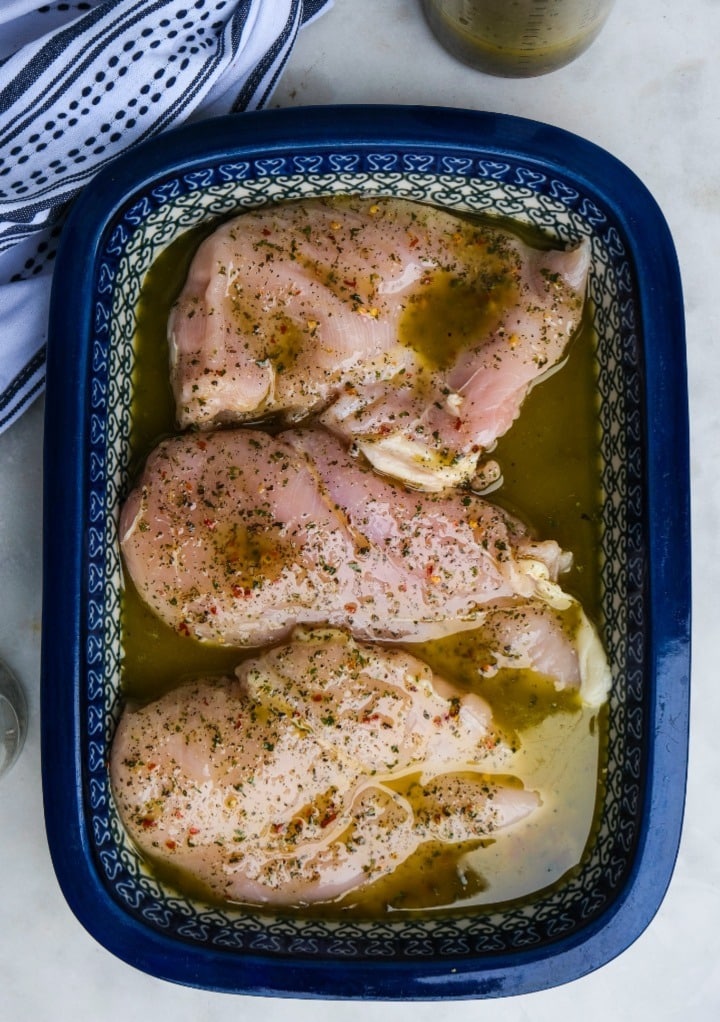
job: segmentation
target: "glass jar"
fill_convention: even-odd
[[[13,675],[4,663],[0,660],[0,775],[8,771],[17,758],[23,746],[27,727],[27,706],[23,690]]]
[[[566,65],[589,47],[604,25],[615,0],[423,0],[424,14],[433,32],[446,49],[456,57],[478,70],[507,77],[526,77],[544,74]]]

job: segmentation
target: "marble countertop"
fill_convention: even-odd
[[[720,112],[720,63],[717,58],[720,18],[719,0],[680,4],[672,0],[619,0],[603,34],[586,54],[565,69],[538,79],[507,80],[481,75],[452,60],[429,35],[416,0],[335,0],[334,8],[303,32],[272,100],[271,106],[367,102],[444,105],[516,114],[561,126],[598,144],[628,165],[646,184],[664,212],[676,243],[685,293],[690,401],[694,604],[691,755],[684,833],[673,881],[654,921],[630,948],[599,971],[558,989],[500,1001],[372,1005],[352,1002],[264,1001],[177,987],[135,971],[112,956],[86,933],[68,909],[53,874],[44,832],[40,775],[40,662],[42,447],[43,399],[0,437],[0,653],[26,685],[30,712],[29,734],[21,758],[0,784],[0,1017],[9,1020],[124,1020],[139,1012],[148,1019],[157,1011],[176,1022],[275,1019],[352,1021],[380,1014],[394,1022],[482,1018],[512,1022],[582,1017],[583,1022],[635,1019],[640,1009],[656,1021],[712,1019],[720,1009],[720,817],[708,804],[707,781],[720,771],[716,726],[720,716],[720,690],[712,669],[715,601],[719,572],[712,550],[720,520],[720,313],[714,275],[720,271]]]

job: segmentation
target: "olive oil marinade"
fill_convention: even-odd
[[[528,671],[503,669],[484,679],[476,667],[487,659],[472,631],[429,643],[407,645],[437,672],[461,687],[472,687],[492,705],[498,724],[518,750],[515,768],[528,787],[541,791],[543,807],[515,826],[471,847],[424,846],[388,877],[332,906],[317,905],[310,912],[325,915],[349,911],[366,916],[488,905],[528,896],[557,882],[577,866],[593,825],[602,745],[602,715],[582,707],[576,694],[556,693],[551,681]],[[531,391],[515,424],[499,442],[492,456],[502,468],[503,484],[490,498],[527,522],[541,538],[556,539],[563,549],[573,551],[572,571],[563,578],[563,588],[579,599],[591,619],[599,618],[600,465],[593,335],[588,314],[581,330],[572,343],[564,366]],[[158,441],[177,430],[169,378],[166,329],[169,310],[183,283],[197,246],[218,224],[212,223],[187,232],[163,252],[147,275],[139,300],[130,471],[135,474]],[[129,583],[123,602],[123,687],[127,697],[146,702],[190,677],[231,673],[247,652],[209,646],[177,634],[143,605]],[[163,864],[156,867],[158,875],[189,895],[203,897],[208,894],[194,880]],[[548,239],[530,228],[501,221],[498,226],[515,231],[527,243],[549,248]]]

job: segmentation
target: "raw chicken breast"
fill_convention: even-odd
[[[464,683],[472,686],[481,679],[493,678],[501,685],[521,678],[549,682],[556,692],[575,692],[586,707],[597,708],[605,702],[611,685],[611,672],[602,644],[578,601],[557,590],[551,602],[541,598],[503,600],[487,606],[473,628],[434,643],[416,646],[419,656],[428,658],[431,664],[442,664],[445,671],[452,662]]]
[[[344,632],[330,629],[296,633],[289,645],[277,647],[241,664],[234,680],[204,680],[184,685],[140,710],[124,710],[111,752],[111,778],[116,804],[127,829],[143,853],[192,873],[213,896],[228,900],[295,905],[340,897],[392,872],[426,841],[453,843],[476,841],[525,817],[541,803],[538,796],[501,772],[510,752],[493,727],[490,708],[476,695],[457,691],[409,653],[356,643]]]
[[[227,645],[260,645],[282,639],[299,623],[347,626],[359,637],[381,639],[429,639],[473,625],[488,605],[504,598],[539,596],[548,601],[565,598],[555,580],[569,561],[555,542],[535,542],[516,519],[471,493],[419,494],[384,479],[352,457],[335,437],[320,429],[288,431],[276,438],[247,428],[177,436],[160,444],[148,460],[141,478],[121,510],[120,537],[126,568],[142,598],[175,630],[202,640]]]
[[[168,324],[172,379],[179,425],[207,427],[228,422],[249,422],[272,414],[290,423],[322,410],[324,424],[358,447],[377,469],[419,488],[436,491],[472,477],[482,456],[512,424],[531,385],[561,360],[582,314],[590,258],[587,241],[569,252],[532,250],[513,235],[430,206],[397,199],[312,199],[264,208],[228,221],[200,246]]]
[[[558,594],[552,602],[537,599],[509,601],[492,609],[484,618],[481,627],[482,641],[493,654],[485,673],[491,675],[503,669],[533,671],[551,680],[557,691],[577,689],[584,705],[598,708],[606,701],[611,685],[611,673],[605,652],[597,634],[578,602],[565,594]]]

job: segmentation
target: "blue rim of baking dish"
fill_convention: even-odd
[[[55,871],[68,903],[82,924],[102,945],[127,962],[157,977],[209,989],[278,996],[379,999],[481,998],[526,993],[573,980],[605,964],[632,943],[648,925],[666,893],[680,842],[687,766],[690,642],[690,556],[687,398],[682,293],[674,247],[663,216],[646,188],[628,168],[593,144],[555,127],[505,115],[425,107],[350,106],[268,111],[221,118],[180,129],[137,147],[104,170],[77,200],[63,232],[54,276],[48,349],[45,451],[45,509],[42,681],[42,756],[46,828]],[[580,929],[534,945],[440,960],[363,958],[357,959],[278,955],[256,948],[243,954],[178,940],[148,926],[111,896],[100,873],[86,809],[87,787],[82,682],[86,643],[83,568],[93,541],[84,503],[90,463],[89,339],[99,251],[116,216],[159,181],[203,171],[228,159],[271,159],[289,149],[297,156],[347,150],[378,153],[407,149],[431,157],[438,153],[483,160],[490,169],[519,161],[545,178],[547,169],[581,195],[594,197],[620,233],[635,275],[643,348],[644,393],[637,402],[644,453],[642,517],[648,546],[641,572],[649,610],[644,651],[642,786],[635,811],[641,821],[626,871],[610,902]]]

